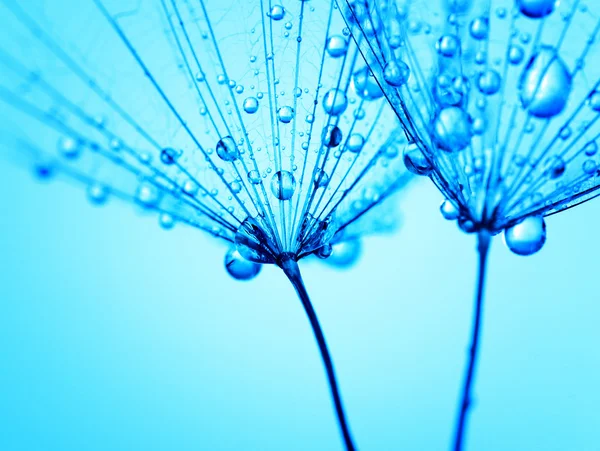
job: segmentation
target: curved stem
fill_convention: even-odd
[[[471,403],[471,394],[474,377],[478,354],[479,340],[480,333],[486,270],[487,257],[491,238],[489,232],[482,230],[478,236],[478,248],[479,260],[477,290],[475,302],[475,308],[469,353],[467,366],[465,372],[464,382],[459,411],[455,432],[454,445],[454,451],[461,451],[463,448],[463,440],[466,427],[467,414]]]
[[[279,259],[278,264],[282,269],[294,287],[301,301],[309,320],[323,360],[336,412],[346,449],[349,451],[354,451],[355,449],[345,415],[332,361],[325,339],[324,335],[309,297],[300,273],[298,265],[292,256],[283,254]]]

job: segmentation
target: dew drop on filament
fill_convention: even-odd
[[[532,216],[526,218],[519,223],[505,230],[505,241],[510,250],[518,255],[527,256],[538,252],[543,246],[546,240],[546,225],[543,217],[539,216]]]
[[[258,275],[262,268],[261,264],[246,259],[241,255],[237,249],[233,248],[226,253],[224,261],[225,269],[230,276],[237,280],[246,281],[254,278]]]

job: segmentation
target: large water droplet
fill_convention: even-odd
[[[323,107],[325,111],[329,114],[333,116],[337,116],[341,114],[346,110],[348,103],[347,97],[343,91],[335,88],[326,93],[323,99]]]
[[[501,78],[499,74],[495,70],[491,69],[487,69],[480,74],[478,78],[477,83],[479,89],[483,94],[490,95],[495,94],[500,89],[501,83]]]
[[[316,173],[314,179],[315,184],[317,188],[327,186],[329,182],[329,177],[326,172],[321,169],[318,169]]]
[[[521,13],[528,17],[533,18],[541,18],[545,16],[550,14],[553,10],[556,0],[517,0],[516,2],[518,6]]]
[[[333,148],[338,146],[342,142],[343,135],[340,129],[335,125],[330,124],[323,129],[321,139],[322,137],[322,144],[326,147]]]
[[[244,100],[243,107],[244,111],[249,114],[253,114],[257,112],[259,105],[258,101],[259,100],[254,97],[249,97]]]
[[[285,14],[285,10],[283,6],[279,5],[273,5],[268,15],[273,20],[277,21],[282,20]]]
[[[368,67],[366,67],[355,72],[353,76],[353,84],[358,95],[365,100],[374,100],[382,97],[383,93]]]
[[[326,48],[328,53],[331,57],[336,58],[343,56],[347,52],[348,46],[348,41],[343,36],[335,35],[330,37],[327,41]]]
[[[294,109],[289,106],[285,106],[278,109],[278,119],[283,123],[287,123],[291,122],[294,117]]]
[[[458,37],[454,35],[443,35],[437,42],[436,46],[438,53],[446,57],[450,57],[455,55],[460,46],[460,42]]]
[[[474,19],[473,19],[471,23],[469,28],[471,36],[475,39],[480,40],[487,38],[489,30],[489,21],[487,17],[479,17]]]
[[[296,186],[296,181],[292,173],[288,171],[283,170],[275,173],[271,180],[271,191],[275,197],[281,200],[289,200],[292,196],[295,190]]]
[[[230,162],[238,159],[240,155],[239,150],[234,140],[231,136],[227,136],[220,139],[217,144],[216,149],[217,155],[224,161]]]
[[[439,112],[433,123],[433,136],[438,147],[445,151],[452,152],[459,151],[465,148],[470,144],[471,136],[471,122],[468,115],[460,108],[451,106],[443,109]]]
[[[516,254],[526,256],[537,252],[542,248],[546,240],[546,226],[543,217],[539,216],[533,216],[526,218],[519,223],[505,230],[505,241],[510,250]]]
[[[154,208],[158,203],[160,199],[160,192],[157,187],[149,182],[145,181],[138,186],[136,193],[136,199],[143,207],[150,208]]]
[[[346,149],[353,153],[359,153],[363,147],[365,142],[365,138],[361,134],[357,133],[351,134],[346,143]]]
[[[390,60],[386,65],[384,69],[384,78],[386,82],[390,85],[395,87],[399,87],[405,84],[408,80],[410,73],[410,69],[403,61],[399,60]]]
[[[357,239],[353,239],[337,243],[332,245],[332,253],[328,259],[326,260],[327,264],[340,268],[347,268],[355,264],[360,257],[361,251],[362,250],[361,241]]]
[[[230,276],[237,280],[249,280],[254,278],[258,275],[262,268],[261,264],[246,259],[241,255],[237,249],[233,248],[226,253],[224,261],[225,268]]]
[[[565,107],[571,90],[572,78],[564,63],[556,53],[554,48],[545,46],[530,59],[521,77],[519,85],[521,102],[531,115],[540,118],[548,118],[559,114]]]

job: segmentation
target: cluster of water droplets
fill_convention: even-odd
[[[370,0],[347,0],[345,12],[348,22],[361,30],[360,44],[372,70],[414,142],[403,154],[407,168],[416,174],[430,176],[447,198],[441,208],[444,218],[457,221],[462,230],[470,233],[484,228],[494,234],[506,228],[506,242],[517,254],[529,254],[539,249],[545,240],[544,216],[558,212],[596,196],[600,184],[598,142],[600,138],[600,83],[599,8],[595,2],[574,0],[493,0],[482,2],[471,0]],[[534,234],[538,245],[530,244]]]
[[[182,222],[205,231],[233,245],[225,260],[227,271],[236,278],[248,279],[259,273],[260,263],[275,263],[283,252],[298,258],[316,252],[325,257],[328,247],[340,246],[345,229],[364,223],[358,220],[409,181],[401,158],[407,139],[353,39],[335,2],[225,0],[217,2],[178,0],[142,3],[93,0],[77,6],[77,17],[91,17],[85,36],[81,36],[60,7],[40,8],[7,0],[0,8],[5,25],[2,29],[0,103],[4,139],[8,146],[35,161],[36,174],[46,179],[59,173],[85,185],[90,202],[100,206],[113,197],[134,203],[147,212],[156,212],[160,225],[167,230]]]

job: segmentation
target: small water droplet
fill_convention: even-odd
[[[326,49],[328,53],[331,57],[336,58],[343,56],[347,52],[348,48],[348,41],[343,36],[335,35],[328,38],[327,42]]]
[[[433,123],[433,136],[439,148],[446,151],[451,152],[459,151],[465,148],[470,144],[471,136],[471,122],[468,115],[460,108],[451,106],[441,110],[436,117]]]
[[[440,206],[440,210],[443,217],[447,220],[456,220],[459,216],[459,211],[456,207],[449,199],[445,199]]]
[[[220,139],[217,144],[216,149],[217,155],[224,161],[230,162],[238,159],[240,155],[239,150],[235,142],[231,136],[227,136]]]
[[[165,148],[161,150],[160,158],[161,162],[166,165],[170,165],[174,164],[176,157],[177,159],[178,153],[175,149],[171,148]]]
[[[243,108],[245,112],[249,114],[253,114],[257,112],[259,105],[258,99],[254,97],[249,97],[244,100],[243,104]]]
[[[341,114],[347,109],[348,101],[345,93],[341,90],[333,88],[326,93],[323,99],[323,107],[325,111],[329,114],[333,116],[337,116]]]
[[[78,140],[71,137],[61,137],[58,142],[58,149],[62,156],[68,159],[75,159],[81,154],[83,147],[82,143]]]
[[[497,93],[500,88],[501,84],[501,78],[498,72],[492,69],[487,69],[480,74],[478,78],[477,83],[479,89],[483,94],[490,95]]]
[[[405,147],[403,154],[403,160],[406,167],[409,171],[417,175],[427,176],[431,173],[432,167],[429,162],[424,155],[417,145],[413,143]]]
[[[357,71],[353,74],[353,84],[357,94],[365,100],[374,100],[382,97],[383,93],[368,67],[365,67]]]
[[[455,55],[458,50],[460,46],[460,42],[458,37],[454,35],[448,34],[449,35],[444,35],[437,41],[436,46],[438,53],[442,55],[447,57],[451,57]]]
[[[354,133],[350,135],[346,144],[346,149],[351,152],[354,153],[359,153],[362,149],[364,145],[365,141],[365,139],[362,135],[357,133]]]
[[[175,219],[174,218],[171,214],[164,212],[159,215],[159,226],[165,230],[170,230],[174,227],[175,223]]]
[[[150,208],[154,208],[158,203],[160,199],[160,192],[157,187],[149,182],[145,181],[139,184],[136,193],[136,199],[143,207]]]
[[[403,61],[399,60],[390,60],[386,65],[384,69],[384,78],[386,82],[390,85],[395,87],[399,87],[403,85],[408,81],[410,73],[410,69]]]
[[[285,106],[278,109],[278,119],[283,123],[287,124],[287,123],[291,122],[294,117],[294,109],[289,106]]]
[[[518,7],[522,14],[528,17],[533,18],[540,18],[544,17],[548,15],[553,11],[556,0],[517,0],[516,2]]]
[[[96,182],[89,185],[87,189],[87,197],[90,202],[95,205],[102,205],[106,203],[108,199],[109,190],[106,186]]]
[[[335,125],[331,124],[323,129],[321,137],[322,143],[325,147],[332,148],[336,147],[342,142],[343,135],[340,129]]]
[[[473,19],[471,23],[469,28],[471,36],[475,39],[480,40],[487,38],[489,30],[489,22],[487,17],[479,17],[474,19]]]
[[[321,169],[318,169],[316,173],[314,179],[315,184],[317,188],[327,186],[329,182],[329,177],[326,172]]]

